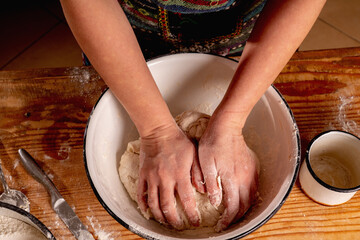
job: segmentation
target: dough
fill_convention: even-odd
[[[136,193],[139,176],[139,164],[140,144],[140,140],[134,140],[136,141],[129,142],[126,151],[121,157],[119,171],[120,178],[131,198],[135,201],[137,201]],[[186,111],[175,118],[176,122],[179,126],[189,138],[198,142],[207,126],[210,116],[199,112]],[[200,227],[214,227],[218,221],[224,210],[224,206],[222,204],[216,209],[210,202],[206,194],[201,194],[194,189],[196,202],[201,218],[201,223]],[[179,199],[177,199],[177,209],[184,222],[187,229],[195,228],[190,225],[182,208]],[[143,216],[148,219],[152,218],[150,210]]]
[[[210,117],[209,115],[203,113],[191,111],[186,111],[176,117],[175,120],[178,125],[190,139],[194,139],[197,141],[199,141],[205,130],[208,124]]]
[[[139,139],[128,143],[127,148],[120,161],[119,174],[122,182],[129,194],[132,200],[137,201],[136,192],[139,176],[139,165],[140,143]],[[204,132],[209,120],[210,116],[202,113],[197,112],[187,111],[177,116],[175,119],[179,126],[189,138],[193,139],[198,141]],[[216,209],[210,202],[206,194],[201,194],[194,189],[196,202],[201,218],[201,227],[211,227],[215,226],[225,208],[221,205]],[[189,223],[178,199],[177,200],[177,208],[180,215],[184,220],[186,228],[189,229],[193,228]],[[148,219],[152,218],[150,210],[144,217]]]

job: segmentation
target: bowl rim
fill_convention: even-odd
[[[47,239],[52,240],[56,240],[56,239],[52,233],[42,222],[29,212],[26,211],[20,208],[10,204],[8,204],[4,202],[0,202],[0,208],[5,208],[11,211],[21,215],[30,220],[33,224],[37,226],[40,231]],[[13,218],[18,219],[15,217],[10,217]],[[17,219],[21,221],[23,220]]]
[[[350,193],[358,191],[360,189],[360,185],[350,188],[341,188],[335,187],[326,183],[319,178],[316,174],[312,168],[310,161],[310,154],[311,148],[315,142],[315,141],[324,136],[328,134],[335,133],[339,133],[348,135],[352,137],[360,142],[360,138],[353,134],[342,130],[330,130],[319,133],[315,136],[310,142],[307,147],[305,160],[307,167],[312,177],[322,186],[330,190],[340,193]]]
[[[301,160],[301,145],[299,129],[292,111],[289,106],[285,99],[281,94],[279,90],[272,84],[270,85],[276,93],[281,99],[285,106],[291,119],[293,124],[296,137],[297,148],[296,163],[294,167],[294,174],[291,181],[288,189],[278,206],[261,221],[250,229],[233,237],[227,238],[223,240],[233,240],[245,237],[258,229],[270,220],[280,209],[283,205],[290,194],[297,179],[299,172]],[[100,203],[107,212],[118,222],[127,229],[132,232],[146,239],[159,239],[145,233],[138,231],[134,229],[127,223],[114,213],[101,197],[95,186],[94,182],[92,180],[88,167],[86,153],[87,134],[90,122],[93,115],[95,111],[97,106],[101,100],[104,95],[108,92],[109,88],[106,88],[102,93],[93,107],[88,119],[84,133],[83,142],[83,158],[87,177],[95,195]],[[178,53],[174,54],[166,54],[162,55],[146,60],[147,63],[163,58],[172,56],[185,55],[208,55],[217,57],[232,61],[237,63],[238,61],[234,59],[230,58],[226,56],[222,56],[210,53]]]

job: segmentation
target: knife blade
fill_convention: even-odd
[[[64,223],[72,233],[78,240],[94,240],[94,238],[83,223],[80,220],[73,210],[61,195],[54,184],[47,175],[40,167],[33,158],[27,151],[23,149],[19,149],[18,152],[21,159],[23,165],[30,175],[34,178],[39,182],[44,185],[51,197],[51,203],[52,207],[57,214]]]

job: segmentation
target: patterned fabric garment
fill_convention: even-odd
[[[224,56],[229,55],[241,55],[244,46],[259,15],[265,4],[266,0],[118,0],[127,16],[133,28],[144,54],[145,58],[149,58],[164,54],[183,52],[194,52],[211,53]]]

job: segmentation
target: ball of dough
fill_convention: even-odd
[[[195,139],[199,141],[205,130],[208,124],[210,117],[209,115],[203,113],[191,111],[185,111],[176,117],[175,120],[178,125],[190,139]]]
[[[137,201],[136,193],[139,176],[139,164],[140,144],[140,140],[134,140],[136,141],[129,142],[126,151],[121,157],[119,171],[120,178],[124,186],[133,200]],[[206,128],[210,117],[209,115],[203,113],[190,111],[186,111],[176,117],[175,120],[179,126],[190,139],[199,140]],[[201,219],[201,223],[200,227],[213,227],[215,226],[224,210],[223,205],[220,205],[217,209],[211,204],[207,195],[197,192],[194,187],[195,198]],[[178,199],[177,200],[177,209],[184,222],[187,229],[193,228],[189,223]],[[150,211],[143,216],[148,219],[153,218]]]

